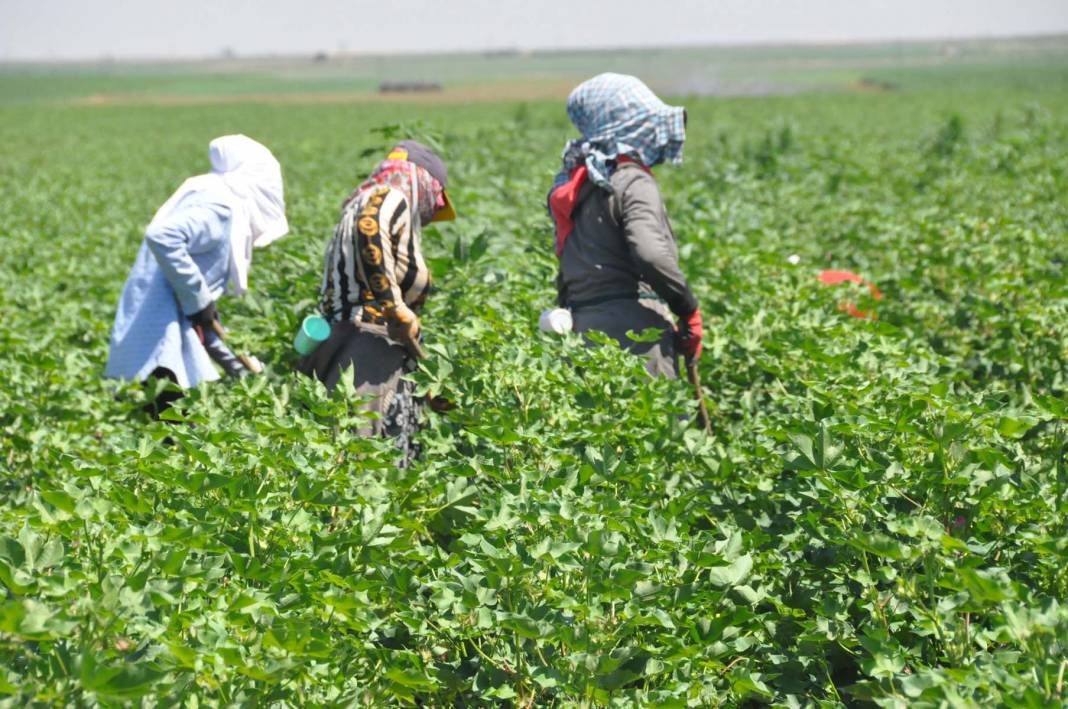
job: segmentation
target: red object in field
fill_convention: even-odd
[[[836,285],[849,282],[867,286],[871,297],[876,300],[881,300],[883,296],[880,290],[873,284],[866,281],[858,274],[848,271],[825,270],[820,273],[818,277],[821,283],[825,285]],[[863,319],[877,319],[877,314],[873,311],[862,311],[851,302],[844,302],[839,304],[839,310],[847,313],[853,317]]]

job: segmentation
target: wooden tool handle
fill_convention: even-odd
[[[694,391],[694,396],[698,406],[698,421],[707,434],[711,435],[713,431],[710,418],[704,398],[699,372],[696,360],[686,357],[686,368],[689,381]]]
[[[258,374],[262,373],[263,369],[261,365],[254,361],[246,354],[235,354],[235,355],[244,367],[250,372],[254,374]],[[219,320],[213,318],[212,323],[212,329],[219,339],[226,342],[226,334]]]
[[[236,355],[243,366],[253,374],[261,374],[263,371],[262,365],[245,354]]]
[[[409,353],[416,359],[427,359],[427,354],[417,339],[413,338],[406,338],[404,344]]]

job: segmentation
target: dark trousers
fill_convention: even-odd
[[[183,392],[170,389],[164,389],[152,401],[144,406],[143,410],[154,419],[159,420],[161,414],[183,396]],[[178,382],[175,374],[169,369],[157,366],[144,381],[146,388],[152,388],[154,382],[160,379],[167,380],[177,386]]]

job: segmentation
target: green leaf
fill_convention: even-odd
[[[497,622],[502,628],[513,631],[521,637],[529,639],[537,639],[541,637],[543,633],[539,623],[528,617],[522,614],[506,613],[501,612],[497,614]]]
[[[852,546],[863,551],[885,558],[900,561],[910,558],[910,551],[906,546],[883,534],[876,533],[859,535],[847,541]]]
[[[26,595],[32,593],[36,588],[36,581],[32,575],[18,568],[14,568],[4,560],[0,558],[0,582],[12,593],[18,595]]]
[[[1019,418],[1001,417],[998,421],[996,427],[999,433],[1010,438],[1019,438],[1024,435],[1038,423],[1037,419],[1030,417]]]
[[[739,696],[743,698],[755,695],[760,697],[769,699],[775,695],[758,673],[744,672],[732,674],[732,690]]]
[[[396,667],[390,667],[384,672],[384,676],[391,681],[407,688],[426,691],[433,690],[437,684],[433,679],[426,676],[423,672],[414,670]]]
[[[1015,598],[1015,592],[1010,582],[997,572],[977,570],[968,568],[961,568],[956,571],[959,587],[967,591],[973,600],[980,604],[1001,602]]]
[[[74,514],[77,503],[76,499],[70,495],[60,490],[46,490],[41,492],[41,497],[47,502],[57,508],[69,514]]]
[[[712,567],[708,568],[708,578],[711,583],[720,587],[730,587],[737,586],[748,577],[753,567],[753,559],[750,554],[746,553],[727,566]]]

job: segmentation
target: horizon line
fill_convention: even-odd
[[[383,52],[329,51],[325,50],[247,54],[229,53],[224,49],[215,54],[156,56],[151,55],[116,57],[106,55],[80,58],[0,58],[0,67],[72,67],[205,64],[223,62],[239,63],[272,60],[313,59],[324,55],[328,59],[375,59],[420,57],[499,55],[503,57],[512,56],[612,52],[673,51],[699,49],[817,48],[822,47],[919,45],[925,44],[1068,39],[1068,29],[1054,32],[1020,33],[1006,35],[992,34],[928,37],[897,37],[856,39],[727,40],[703,43],[605,45],[601,47],[576,46],[542,47],[499,46],[473,50],[460,49],[410,50]]]

